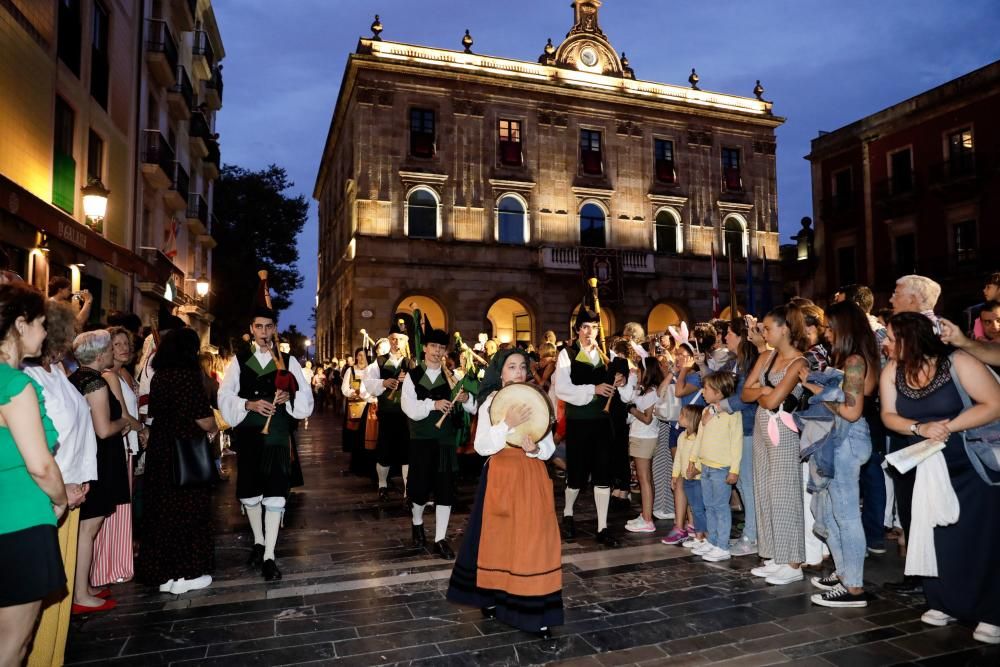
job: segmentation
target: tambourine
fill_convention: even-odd
[[[536,386],[528,383],[515,383],[506,385],[495,394],[489,412],[491,424],[497,424],[503,421],[509,409],[519,405],[527,405],[530,411],[530,415],[527,421],[508,431],[505,441],[510,445],[520,447],[526,434],[537,444],[551,431],[555,418],[553,407],[546,393]]]

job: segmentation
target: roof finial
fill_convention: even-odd
[[[462,44],[464,48],[465,53],[472,53],[471,48],[474,42],[472,37],[471,37],[469,29],[466,29],[464,35],[462,39]]]
[[[763,97],[764,89],[759,79],[758,79],[754,88],[753,93],[757,99],[763,101]]]
[[[624,51],[621,54],[621,62],[623,73],[624,78],[635,79],[634,71],[631,67],[628,59]]]
[[[548,38],[546,44],[544,48],[544,54],[551,55],[555,52],[555,48],[552,42],[552,38]]]
[[[696,72],[695,68],[692,68],[690,76],[687,78],[693,90],[700,90],[697,85],[700,80],[700,78]]]
[[[383,30],[383,26],[381,22],[378,14],[376,14],[374,21],[371,25],[370,28],[373,34],[372,40],[376,41],[381,41],[380,35]]]

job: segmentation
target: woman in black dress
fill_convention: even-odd
[[[176,438],[190,438],[216,430],[215,419],[203,381],[198,355],[200,343],[197,335],[190,327],[171,331],[163,336],[152,363],[155,371],[150,389],[149,414],[153,421],[146,452],[144,514],[141,536],[141,547],[136,566],[136,576],[142,583],[159,586],[160,592],[179,594],[211,585],[214,557],[211,523],[210,486],[178,487],[173,479],[173,447]]]
[[[112,336],[104,329],[79,334],[73,342],[73,354],[80,365],[68,378],[86,399],[91,409],[91,417],[97,438],[97,467],[98,479],[91,482],[86,499],[80,508],[80,527],[77,549],[77,564],[73,595],[73,614],[108,610],[117,606],[113,599],[102,599],[90,584],[89,577],[93,553],[94,541],[106,517],[112,514],[117,506],[131,502],[124,435],[141,429],[140,423],[123,411],[121,405],[110,390],[102,373],[113,366]]]
[[[890,319],[886,344],[891,359],[882,373],[880,384],[882,405],[881,414],[886,427],[910,438],[911,444],[928,439],[947,443],[943,454],[960,509],[958,521],[954,524],[933,528],[938,576],[924,579],[924,591],[930,608],[920,619],[929,625],[942,626],[957,620],[979,622],[973,637],[987,643],[1000,644],[1000,579],[996,576],[1000,559],[1000,487],[987,485],[974,470],[964,447],[961,432],[1000,419],[1000,387],[983,364],[964,352],[953,352],[939,340],[929,319],[919,313],[899,313]],[[953,378],[953,372],[975,405],[966,410]]]

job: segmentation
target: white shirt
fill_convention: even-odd
[[[658,437],[658,422],[654,414],[650,424],[646,424],[631,414],[628,415],[629,430],[630,437],[648,439]],[[656,405],[660,399],[656,387],[648,389],[644,394],[635,395],[631,401],[636,409],[643,412]]]
[[[90,406],[85,397],[69,382],[61,363],[53,363],[49,373],[42,366],[27,366],[22,370],[41,386],[46,412],[56,429],[58,436],[58,445],[54,457],[66,484],[82,484],[97,479],[97,443],[95,431],[92,426]]]
[[[219,408],[226,422],[235,427],[245,419],[248,413],[246,406],[247,400],[238,395],[240,384],[240,364],[238,358],[234,357],[227,367],[218,392]],[[295,378],[298,388],[293,399],[284,404],[285,409],[292,418],[302,420],[311,416],[313,409],[313,396],[303,375],[301,367],[295,357],[289,357],[288,370]],[[255,347],[254,355],[262,368],[273,360],[269,350],[260,350]]]
[[[584,406],[589,404],[594,398],[596,394],[595,390],[596,386],[592,384],[580,385],[573,384],[571,377],[571,366],[572,360],[569,355],[569,348],[565,348],[558,353],[557,366],[554,375],[556,379],[555,385],[556,395],[559,399],[576,406]],[[596,344],[587,354],[595,366],[600,360],[600,355]]]
[[[502,420],[497,424],[491,424],[489,409],[496,392],[492,392],[484,401],[478,410],[479,418],[477,425],[474,446],[475,450],[482,456],[490,456],[502,450],[507,446],[506,437],[510,430],[506,422]],[[551,429],[538,444],[539,449],[534,453],[525,453],[526,457],[547,460],[554,454],[555,446]]]
[[[381,377],[380,369],[377,363],[373,363],[368,366],[363,380],[363,384],[368,393],[376,397],[381,396],[386,390]],[[394,355],[390,352],[385,363],[395,369],[399,369],[405,358],[403,354]]]
[[[133,390],[129,383],[119,377],[122,394],[122,409],[129,415],[137,420],[139,416],[137,395]],[[135,431],[130,431],[125,437],[129,451],[134,455],[139,452],[139,444],[138,433]]]
[[[359,391],[360,398],[367,402],[372,403],[377,402],[377,394],[372,394],[367,387],[366,378],[369,379],[372,372],[378,375],[378,368],[376,364],[368,364],[364,370],[358,371],[357,366],[353,366],[344,373],[341,389],[345,397],[349,397],[353,395],[354,390],[352,386],[352,381],[356,379],[360,380]]]
[[[138,382],[139,386],[138,397],[141,405],[138,409],[146,424],[152,424],[152,418],[148,418],[148,398],[151,388],[151,380],[155,372],[152,366],[152,361],[155,354],[155,343],[152,335],[149,335],[144,342],[143,347],[143,351],[138,366]]]
[[[421,400],[417,398],[414,384],[409,372],[403,382],[401,401],[401,408],[408,418],[414,421],[419,421],[428,417],[433,410],[435,401],[430,398]],[[441,373],[441,368],[428,368],[424,371],[431,383],[435,382]],[[470,414],[475,414],[475,399],[471,394],[462,407]]]

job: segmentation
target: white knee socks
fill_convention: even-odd
[[[404,488],[403,492],[405,497],[407,490],[407,483],[408,477],[409,465],[401,465],[401,471]]]
[[[564,516],[573,516],[574,512],[574,505],[581,489],[573,489],[569,487],[565,487],[565,499]]]
[[[444,540],[446,537],[449,519],[450,519],[451,507],[447,506],[437,505],[435,509],[436,524],[435,529],[435,542]]]
[[[248,518],[253,535],[255,544],[264,544],[265,541],[262,522],[262,505],[259,503],[251,506],[247,505],[244,506],[247,518]]]
[[[266,511],[264,519],[265,525],[265,545],[264,560],[275,560],[274,552],[278,536],[279,529],[282,517],[282,511]]]
[[[378,488],[387,488],[387,484],[390,468],[376,463],[376,468],[378,479]]]
[[[423,525],[423,515],[425,506],[422,504],[411,503],[412,520],[412,524],[416,526]]]
[[[595,486],[593,490],[597,512],[598,526],[598,533],[607,527],[607,519],[610,500],[610,487],[597,487]]]

